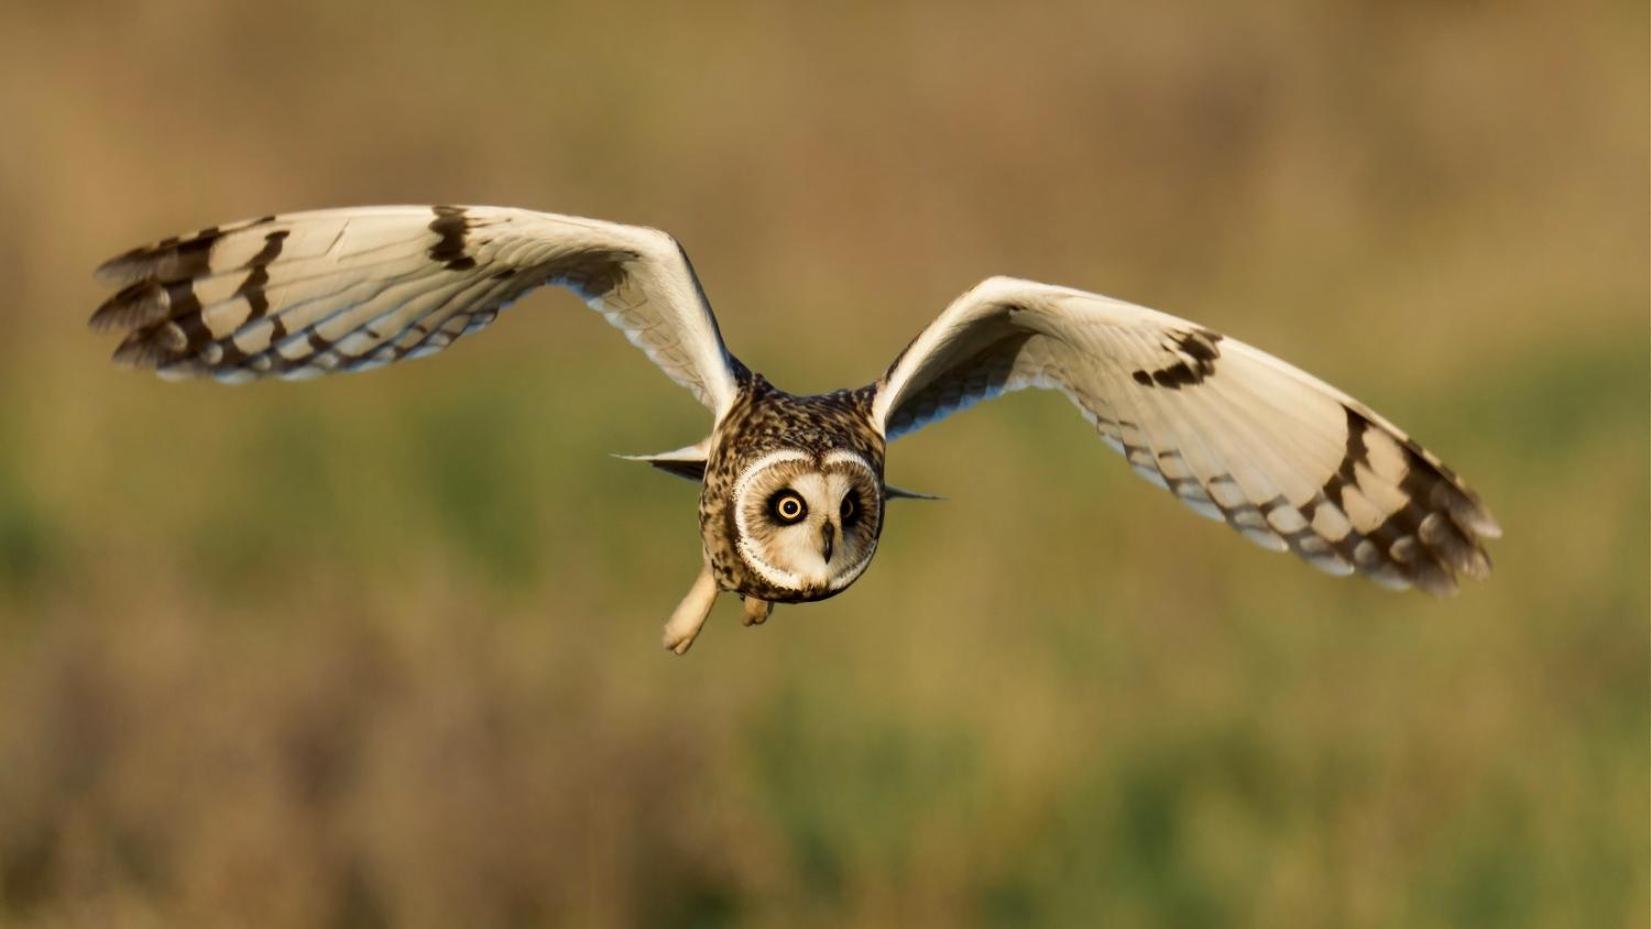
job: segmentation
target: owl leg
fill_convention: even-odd
[[[771,613],[773,606],[771,602],[745,595],[743,599],[743,621],[746,626],[759,625],[765,622]]]
[[[705,564],[690,590],[664,625],[663,646],[679,655],[686,653],[708,617],[718,593],[717,585],[710,564]]]

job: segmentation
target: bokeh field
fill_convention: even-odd
[[[1038,926],[1645,927],[1651,862],[1651,364],[1647,8],[1643,2],[1372,2],[737,5],[90,3],[7,0],[0,16],[0,927]],[[865,383],[954,295],[993,272],[1067,283],[1176,311],[1289,358],[1373,404],[1467,475],[1505,526],[1493,579],[1444,601],[1329,578],[1247,544],[1137,481],[1058,396],[1014,395],[899,442],[888,478],[948,500],[894,505],[875,567],[847,594],[744,630],[729,599],[686,659],[661,651],[658,627],[698,570],[693,487],[608,456],[678,447],[704,435],[705,414],[574,298],[535,293],[487,332],[428,362],[309,384],[169,384],[107,364],[111,340],[86,331],[97,262],[145,239],[268,211],[386,202],[520,205],[662,226],[687,244],[737,355],[789,390]]]

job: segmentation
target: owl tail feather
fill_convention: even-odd
[[[657,469],[676,476],[696,482],[703,480],[708,455],[709,437],[699,443],[668,452],[649,455],[629,455],[617,454],[613,456],[624,460],[645,462]]]

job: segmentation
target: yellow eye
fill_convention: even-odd
[[[793,491],[786,490],[774,497],[770,504],[771,511],[778,522],[788,525],[798,522],[806,515],[807,509],[806,505],[800,496]]]

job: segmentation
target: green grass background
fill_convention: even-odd
[[[0,664],[0,926],[1045,926],[1606,927],[1647,925],[1651,659],[1648,655],[1648,13],[1643,2],[851,4],[109,4],[23,0],[0,9]],[[1297,361],[1390,415],[1471,479],[1506,528],[1493,579],[1444,602],[1329,578],[1250,546],[1136,481],[1057,396],[1015,395],[923,432],[892,448],[890,481],[949,498],[894,508],[875,567],[846,594],[744,630],[726,602],[686,660],[660,651],[657,629],[698,568],[693,488],[606,455],[676,448],[704,434],[703,412],[570,296],[538,293],[436,361],[298,385],[168,384],[114,367],[83,321],[103,296],[89,271],[121,248],[188,228],[267,212],[376,202],[505,203],[658,225],[686,242],[737,354],[784,387],[803,392],[866,382],[952,297],[989,273],[1009,273],[1098,290],[1180,313]]]

